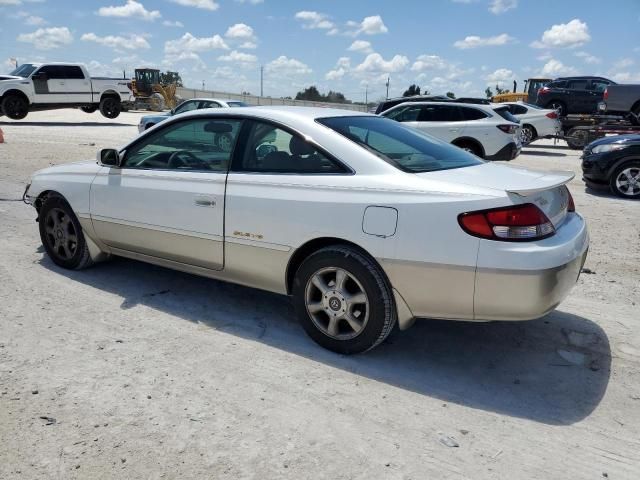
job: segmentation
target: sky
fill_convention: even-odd
[[[593,1],[589,0],[339,0],[27,0],[0,0],[0,65],[4,73],[12,70],[12,58],[20,63],[54,61],[85,63],[94,76],[132,74],[135,67],[152,67],[180,72],[186,86],[219,91],[260,93],[260,70],[263,66],[265,96],[291,96],[313,84],[322,92],[340,91],[353,101],[376,101],[386,96],[386,83],[389,78],[389,97],[399,96],[412,82],[436,95],[452,91],[459,96],[483,96],[486,86],[511,88],[516,79],[521,90],[523,79],[536,76],[554,77],[577,74],[605,76],[619,82],[640,82],[640,0]]]

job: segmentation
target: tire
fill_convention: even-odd
[[[482,152],[479,146],[469,141],[459,141],[461,142],[454,143],[452,144],[462,149],[479,157],[479,158],[483,158]]]
[[[392,293],[385,276],[380,268],[372,259],[355,249],[347,246],[336,245],[323,248],[310,255],[299,267],[294,278],[293,291],[293,302],[299,320],[308,335],[321,346],[336,353],[347,354],[360,353],[374,348],[385,340],[396,324],[397,316],[395,304]]]
[[[17,95],[10,94],[5,96],[2,100],[2,110],[5,115],[11,119],[15,120],[19,120],[23,119],[27,116],[29,109],[29,105],[27,100],[21,96]]]
[[[640,199],[640,160],[633,160],[623,164],[615,170],[610,179],[610,190],[616,195],[623,198],[634,199]]]
[[[533,142],[537,137],[537,133],[535,129],[532,125],[526,124],[522,126],[520,133],[520,138],[523,145],[527,145]]]
[[[94,263],[91,257],[79,222],[68,203],[60,195],[50,195],[44,202],[39,212],[39,230],[42,243],[48,255],[55,264],[66,269],[80,270],[89,267]]]
[[[546,104],[545,108],[550,109],[556,110],[557,111],[559,116],[565,116],[567,113],[567,107],[565,103],[561,101],[553,100]]]
[[[120,100],[114,97],[105,97],[100,101],[99,109],[102,115],[107,118],[112,119],[117,118],[121,111],[121,107]]]
[[[92,106],[85,106],[80,108],[82,111],[88,114],[90,114],[95,112],[98,110],[98,106],[94,105],[90,105]]]
[[[574,127],[567,132],[565,140],[570,149],[575,150],[582,150],[589,142],[589,135],[587,131],[579,128]],[[575,141],[571,141],[572,137]]]

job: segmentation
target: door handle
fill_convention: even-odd
[[[214,199],[210,197],[196,197],[194,201],[194,202],[196,206],[205,207],[213,207],[217,204],[216,203]]]

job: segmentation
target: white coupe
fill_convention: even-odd
[[[380,344],[397,324],[404,331],[417,317],[473,321],[533,319],[545,315],[563,300],[577,280],[588,249],[588,234],[584,219],[576,212],[566,184],[574,174],[538,172],[485,162],[467,152],[391,120],[372,115],[339,110],[292,107],[252,107],[241,109],[202,110],[172,117],[120,149],[102,149],[97,160],[53,166],[34,174],[24,196],[38,211],[40,237],[47,253],[58,266],[76,270],[117,255],[292,296],[301,324],[317,343],[336,352],[349,353],[363,352]],[[229,134],[233,140],[230,149],[222,149],[213,141],[218,134]]]

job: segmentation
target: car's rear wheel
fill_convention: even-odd
[[[324,248],[314,253],[303,262],[296,273],[293,288],[293,300],[299,320],[306,331],[312,339],[322,346],[337,353],[348,354],[363,352],[373,348],[385,340],[395,325],[397,316],[392,293],[384,274],[378,265],[370,258],[354,248],[339,245]]]
[[[27,100],[21,96],[17,95],[10,94],[5,96],[2,100],[2,110],[5,115],[11,119],[15,120],[19,120],[24,119],[27,115],[29,110],[29,106]]]
[[[80,269],[85,268],[93,264],[80,224],[68,203],[60,195],[51,195],[44,201],[39,213],[39,229],[42,243],[48,255],[56,265],[69,269]]]
[[[526,124],[521,127],[520,134],[520,138],[523,145],[527,145],[536,139],[537,135],[535,128],[531,125]]]
[[[611,190],[617,195],[624,198],[632,198],[636,199],[640,198],[640,161],[633,161],[624,164],[618,168],[616,170],[611,177],[610,182]]]
[[[121,111],[121,104],[118,98],[112,97],[106,97],[101,100],[99,107],[101,114],[105,117],[111,119],[118,117]]]
[[[452,144],[460,148],[481,158],[483,157],[482,149],[476,144],[470,141],[463,140],[461,141],[454,141]]]

